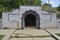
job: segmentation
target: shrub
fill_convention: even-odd
[[[48,11],[50,13],[55,13],[57,10],[51,7],[43,6],[42,5],[42,10]]]

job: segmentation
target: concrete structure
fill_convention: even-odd
[[[2,19],[0,19],[0,28],[2,28]]]
[[[13,10],[15,11],[7,12],[3,12],[2,15],[2,19],[3,27],[12,28],[16,28],[23,29],[29,26],[32,27],[34,27],[38,29],[43,28],[56,28],[56,13],[49,13],[46,11],[42,10],[40,6],[20,6],[20,8],[18,9]]]

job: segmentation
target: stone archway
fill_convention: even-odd
[[[25,24],[27,19],[26,19],[27,17],[26,16],[28,16],[28,17],[31,16],[31,20],[32,20],[32,16],[35,23],[34,24],[33,26],[36,26],[37,29],[40,29],[40,17],[39,14],[36,11],[32,11],[33,10],[25,11],[25,13],[23,13],[21,18],[22,21],[21,21],[21,24],[22,26],[21,29],[24,29],[25,28],[25,26],[30,26]],[[28,21],[29,21],[29,18]],[[31,26],[31,25],[30,25]]]

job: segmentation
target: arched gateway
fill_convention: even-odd
[[[36,11],[28,10],[30,11],[25,11],[27,12],[23,13],[21,19],[22,17],[22,23],[21,21],[22,26],[21,29],[24,29],[26,27],[30,27],[28,26],[33,27],[40,29],[40,19],[39,15]]]

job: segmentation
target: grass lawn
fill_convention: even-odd
[[[60,33],[56,34],[56,35],[60,36]]]
[[[0,35],[0,40],[3,40],[1,39],[5,36],[1,35]]]

